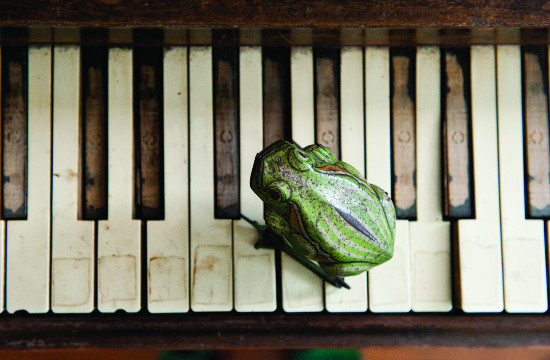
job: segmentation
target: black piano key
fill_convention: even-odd
[[[550,172],[549,119],[548,107],[549,103],[548,92],[548,50],[546,46],[523,46],[522,51],[522,73],[524,128],[525,179],[526,201],[526,215],[531,218],[550,218],[550,185],[548,178]]]
[[[215,218],[230,219],[240,219],[240,204],[239,199],[240,195],[239,138],[239,49],[235,47],[214,47],[213,53],[214,109],[215,153]]]
[[[27,219],[27,170],[28,150],[27,145],[28,97],[28,47],[7,46],[2,49],[1,73],[2,139],[2,218],[6,220]]]
[[[315,142],[330,148],[336,158],[340,158],[340,49],[334,48],[316,48],[313,50],[314,62],[314,81],[315,115]]]
[[[391,48],[390,53],[391,58],[390,65],[391,123],[392,142],[392,185],[393,192],[392,196],[396,209],[396,218],[412,220],[416,220],[416,138],[415,89],[416,79],[415,75],[416,57],[416,48]]]
[[[82,47],[81,52],[81,84],[82,88],[81,109],[81,152],[82,156],[81,167],[81,201],[79,218],[86,220],[102,220],[107,219],[107,170],[108,166],[107,155],[107,93],[108,89],[107,74],[108,48],[104,47]]]
[[[135,217],[144,220],[160,220],[164,218],[164,186],[163,133],[163,52],[161,47],[136,47],[133,54],[134,82],[134,111],[135,147],[134,151],[135,157]]]
[[[442,92],[443,146],[444,153],[443,162],[444,216],[451,219],[468,218],[473,218],[475,214],[474,209],[474,197],[471,134],[471,101],[470,78],[470,61],[469,48],[444,48],[442,54]]]
[[[263,85],[264,145],[267,146],[281,139],[291,140],[291,128],[290,121],[291,117],[290,78],[290,48],[286,47],[267,47],[262,50]]]

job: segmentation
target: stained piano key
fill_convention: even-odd
[[[136,192],[135,217],[144,220],[159,220],[164,218],[163,169],[163,140],[162,133],[163,125],[162,121],[163,115],[163,69],[162,65],[163,51],[161,47],[136,47],[133,52],[134,86],[133,98],[134,110],[135,148],[134,152],[135,160],[135,184]]]
[[[497,46],[497,74],[499,165],[500,202],[504,283],[504,304],[506,312],[543,312],[547,310],[546,262],[544,232],[544,222],[540,220],[526,220],[524,182],[523,130],[521,84],[521,51],[519,46]],[[540,79],[529,78],[524,80],[529,87],[528,80],[535,81],[534,86],[540,83]]]
[[[239,55],[240,70],[239,74],[240,92],[240,104],[239,139],[241,176],[240,177],[240,206],[243,214],[258,222],[263,224],[263,207],[262,202],[250,189],[250,183],[249,172],[252,168],[256,153],[263,147],[263,137],[264,133],[262,115],[263,108],[262,93],[262,52],[260,47],[241,47]],[[275,254],[273,250],[265,249],[255,249],[254,244],[258,241],[259,235],[256,229],[243,220],[235,220],[233,224],[234,292],[235,310],[240,312],[253,311],[274,311],[277,306],[276,281]]]
[[[233,307],[233,295],[232,276],[233,272],[232,251],[232,221],[225,219],[214,219],[214,127],[213,100],[212,47],[190,47],[189,60],[189,83],[190,159],[190,228],[191,276],[191,308],[195,311],[230,311]]]
[[[442,56],[442,88],[445,94],[442,96],[444,156],[443,160],[444,168],[444,206],[445,216],[452,219],[461,218],[472,218],[474,213],[472,177],[471,138],[471,89],[469,85],[470,73],[470,56],[467,48],[444,48]]]
[[[95,260],[94,222],[78,219],[80,200],[79,202],[80,186],[79,182],[80,124],[79,106],[80,102],[80,47],[60,45],[54,47],[53,64],[53,113],[52,212],[52,249],[51,310],[57,313],[68,313],[91,312],[94,306]]]
[[[39,47],[31,46],[28,50],[28,118],[19,118],[28,123],[27,127],[28,155],[27,173],[28,177],[26,192],[28,195],[26,220],[10,220],[6,222],[7,259],[6,272],[6,308],[11,313],[22,309],[30,313],[41,313],[49,311],[50,293],[50,217],[51,137],[51,46]],[[16,65],[17,72],[27,70]],[[25,132],[19,132],[18,136],[24,137]]]
[[[2,152],[2,218],[6,220],[11,219],[25,219],[27,215],[26,191],[27,179],[27,137],[28,83],[28,47],[20,47],[3,47],[2,61]]]
[[[290,47],[278,48],[267,47],[262,49],[263,89],[263,113],[264,143],[266,146],[278,140],[284,139],[291,140],[290,127],[291,110],[290,103]]]
[[[416,53],[416,133],[421,141],[416,142],[416,184],[417,192],[416,200],[417,216],[416,221],[410,221],[410,233],[412,310],[417,312],[426,311],[431,312],[452,310],[451,262],[450,248],[451,243],[450,232],[451,226],[449,222],[443,221],[441,178],[441,113],[440,102],[441,92],[439,79],[440,75],[440,50],[436,47],[418,47]]]
[[[213,52],[214,104],[215,158],[216,162],[215,172],[216,186],[216,196],[215,217],[223,219],[236,219],[240,218],[239,195],[239,119],[239,49],[235,47],[214,47]]]
[[[108,51],[106,47],[81,47],[81,80],[82,84],[81,101],[81,127],[82,149],[81,174],[82,184],[80,213],[82,219],[91,220],[107,220],[107,126],[107,108],[108,81],[107,77],[108,71]]]
[[[184,47],[172,47],[164,50],[163,90],[164,108],[163,128],[164,164],[163,170],[164,188],[164,219],[160,221],[147,221],[147,281],[148,311],[152,313],[185,312],[189,310],[189,219],[188,126],[188,49]]]
[[[340,101],[341,107],[339,148],[341,149],[341,159],[352,165],[361,173],[365,173],[364,112],[364,98],[363,77],[357,75],[363,73],[363,49],[359,47],[342,47],[340,57],[340,78],[332,80],[340,83]],[[325,284],[325,309],[330,312],[361,312],[366,311],[368,306],[367,289],[367,274],[363,273],[356,276],[346,278],[346,282],[350,285],[351,289],[337,288],[329,284]],[[336,108],[337,102],[331,102]],[[337,111],[334,107],[331,111]]]
[[[340,50],[333,48],[315,48],[313,52],[314,70],[315,121],[316,129],[315,142],[330,148],[336,158],[340,159],[340,120],[340,88],[339,84],[340,74]]]
[[[415,48],[392,48],[390,52],[390,82],[392,146],[393,190],[392,198],[396,209],[396,218],[412,220],[416,218],[416,190],[415,186],[416,160],[415,153],[416,149],[415,118]]]
[[[475,219],[458,220],[457,231],[458,268],[460,283],[458,306],[465,312],[498,312],[503,310],[503,295],[501,241],[498,181],[497,124],[496,101],[496,76],[495,49],[491,46],[472,46],[471,51],[472,124],[473,164],[475,204]]]
[[[5,230],[5,221],[0,219],[0,293],[3,296],[0,296],[0,312],[3,312],[5,307],[4,301],[5,285]],[[2,97],[2,60],[2,47],[0,47],[0,104],[3,104]],[[2,149],[2,145],[3,137],[0,137],[0,149]],[[0,173],[1,171],[1,155],[0,157]],[[2,118],[0,115],[0,119]],[[1,200],[0,205],[1,207]]]
[[[549,146],[548,87],[548,48],[544,46],[523,46],[522,51],[523,87],[524,121],[525,142],[524,149],[526,156],[525,175],[527,196],[527,214],[533,218],[550,218],[550,167]]]
[[[365,101],[366,163],[366,175],[368,181],[390,192],[392,187],[391,174],[390,89],[390,56],[388,47],[366,47],[365,52]],[[411,308],[409,250],[409,222],[405,220],[396,220],[395,243],[393,258],[389,261],[369,271],[368,275],[369,309],[374,312],[408,312]]]
[[[132,61],[132,50],[124,48],[110,48],[108,55],[108,200],[108,219],[98,221],[98,243],[97,247],[98,265],[98,293],[97,306],[100,312],[113,312],[119,310],[134,312],[141,310],[141,222],[133,219],[133,197],[134,193],[133,168],[134,160],[132,156],[133,148]]]
[[[315,126],[314,121],[314,88],[313,51],[311,47],[292,47],[290,51],[291,87],[292,140],[301,146],[306,146],[314,143]],[[323,284],[321,279],[283,252],[281,259],[283,309],[288,312],[309,312],[322,311],[324,306],[323,295]]]

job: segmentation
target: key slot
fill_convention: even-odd
[[[474,218],[474,197],[471,142],[471,91],[469,83],[470,75],[470,56],[467,48],[445,48],[442,55],[442,80],[443,142],[444,146],[443,169],[444,195],[443,199],[444,215],[451,219]]]
[[[28,98],[28,48],[17,46],[4,47],[1,66],[2,70],[2,144],[2,219],[7,220],[25,220],[27,216],[27,174],[28,150],[27,146]]]
[[[523,100],[524,132],[525,175],[526,201],[526,213],[529,218],[550,219],[550,160],[548,104],[548,51],[546,46],[522,46]]]
[[[164,181],[163,127],[163,53],[162,48],[139,47],[134,50],[133,56],[134,68],[134,130],[135,178],[134,217],[143,220],[164,220]]]
[[[416,64],[415,57],[415,48],[391,48],[390,53],[391,60],[390,67],[391,124],[392,140],[392,170],[393,192],[392,197],[396,210],[396,217],[400,219],[416,220],[416,168],[415,97],[415,68]]]
[[[239,53],[237,47],[214,47],[213,51],[214,105],[215,157],[216,162],[215,171],[215,219],[240,219],[239,162],[239,69]]]

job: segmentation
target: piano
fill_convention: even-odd
[[[295,2],[98,0],[92,1],[22,1],[0,3],[1,110],[2,160],[0,270],[0,348],[11,349],[98,347],[112,348],[351,347],[402,345],[443,346],[529,346],[550,344],[548,315],[547,254],[550,212],[548,86],[548,32],[550,5],[545,2],[523,4],[466,0],[452,2],[306,1]],[[396,252],[391,262],[350,280],[351,291],[322,283],[283,254],[253,248],[258,233],[240,219],[240,213],[261,221],[264,208],[247,186],[255,153],[282,137],[304,146],[319,142],[366,174],[367,180],[390,191],[397,208]]]

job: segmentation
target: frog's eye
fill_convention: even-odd
[[[290,187],[287,182],[281,181],[275,181],[268,186],[267,191],[267,195],[270,200],[277,201],[286,201],[291,197],[292,191]]]
[[[304,171],[310,169],[310,165],[309,164],[313,163],[313,161],[309,154],[305,151],[301,149],[294,149],[289,152],[288,158],[289,156],[289,161],[293,168]]]

